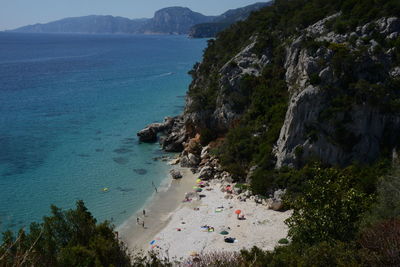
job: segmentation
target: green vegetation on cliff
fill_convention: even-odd
[[[367,106],[393,121],[400,116],[400,80],[387,74],[389,69],[400,65],[400,36],[389,37],[376,30],[379,26],[372,22],[379,19],[400,16],[400,2],[395,0],[277,0],[274,5],[254,13],[245,21],[237,23],[219,34],[216,40],[210,41],[202,63],[196,66],[194,77],[199,83],[193,83],[188,94],[194,104],[191,111],[207,111],[208,120],[212,120],[215,110],[222,101],[218,85],[221,78],[221,70],[236,55],[257,38],[253,51],[259,58],[265,54],[271,59],[258,76],[243,75],[239,88],[229,95],[224,91],[224,100],[230,103],[233,111],[239,114],[241,118],[221,132],[212,127],[202,130],[209,137],[224,137],[224,141],[213,151],[218,156],[223,167],[234,175],[237,180],[244,181],[251,167],[255,167],[251,177],[251,188],[254,193],[263,195],[272,193],[275,188],[284,188],[288,190],[287,205],[294,210],[293,216],[288,220],[290,245],[278,247],[272,252],[264,252],[256,248],[250,251],[242,251],[237,263],[229,266],[244,266],[243,261],[254,266],[395,266],[400,264],[400,218],[398,203],[400,186],[397,165],[392,171],[389,158],[393,148],[400,146],[398,128],[385,128],[380,146],[380,160],[350,163],[343,166],[333,166],[312,163],[320,161],[318,157],[304,157],[305,150],[299,145],[294,151],[296,161],[293,168],[275,169],[274,149],[284,122],[290,96],[285,79],[287,74],[284,59],[285,49],[309,26],[331,15],[339,14],[324,25],[337,34],[350,34],[355,31],[366,32],[359,43],[358,38],[349,38],[348,42],[340,43],[302,39],[296,48],[308,50],[310,56],[316,58],[320,49],[327,49],[332,53],[328,61],[321,60],[318,64],[331,68],[336,80],[328,84],[316,73],[310,76],[310,84],[319,87],[324,93],[327,108],[319,113],[317,121],[307,127],[307,138],[311,144],[317,142],[322,131],[327,135],[328,141],[337,146],[345,153],[351,153],[360,137],[348,130],[354,123],[351,118],[354,108]],[[334,130],[330,132],[320,126],[323,122]],[[392,61],[388,64],[388,53]]]
[[[203,62],[192,71],[193,78],[201,81],[200,85],[192,84],[188,94],[192,101],[190,112],[204,112],[208,118],[204,121],[210,121],[218,104],[220,73],[221,68],[245,47],[253,41],[252,37],[257,36],[254,52],[260,57],[266,53],[271,59],[271,63],[266,65],[258,77],[248,75],[243,77],[240,86],[225,97],[224,101],[230,102],[233,111],[241,115],[241,119],[225,132],[215,132],[216,128],[208,125],[209,129],[202,129],[210,136],[224,136],[225,140],[218,150],[218,155],[223,166],[239,180],[243,180],[251,166],[258,166],[252,180],[252,188],[255,193],[266,194],[267,190],[277,186],[268,179],[275,164],[273,149],[284,121],[289,99],[288,89],[285,80],[285,48],[303,29],[328,16],[341,12],[341,15],[326,24],[337,32],[351,32],[358,26],[383,17],[400,15],[400,5],[398,1],[329,0],[325,1],[309,0],[277,0],[275,4],[252,14],[247,20],[235,24],[219,34],[217,40],[210,40],[204,55]],[[397,114],[400,110],[400,90],[399,81],[385,76],[383,67],[373,62],[363,65],[367,52],[367,45],[351,51],[346,45],[327,42],[317,42],[313,40],[304,40],[300,45],[310,51],[311,55],[315,54],[319,48],[324,47],[334,52],[330,63],[338,81],[334,86],[323,84],[317,73],[310,77],[311,84],[318,85],[326,92],[329,105],[319,116],[321,121],[328,121],[335,129],[333,133],[327,132],[316,124],[308,126],[308,137],[311,142],[317,142],[319,132],[325,132],[329,141],[345,151],[350,151],[359,140],[357,136],[348,130],[352,123],[348,115],[355,106],[367,104],[389,114]],[[395,61],[399,62],[400,38],[388,40],[381,36],[375,36],[374,40],[381,41],[379,45],[385,48],[395,47]],[[397,145],[397,139],[387,138],[382,146],[383,156],[388,156],[391,147]],[[311,158],[302,158],[303,149],[296,147],[297,167],[304,166]],[[362,66],[364,77],[356,76]],[[383,56],[378,47],[376,53],[377,57]],[[369,44],[370,39],[365,39],[364,43]]]

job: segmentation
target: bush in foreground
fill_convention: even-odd
[[[3,233],[3,243],[0,248],[0,266],[113,266],[130,266],[131,262],[125,246],[118,240],[112,226],[107,221],[96,225],[96,220],[87,209],[82,201],[77,201],[75,209],[63,211],[55,206],[51,206],[51,216],[44,217],[42,223],[31,223],[29,234],[21,229],[16,237],[11,231]]]

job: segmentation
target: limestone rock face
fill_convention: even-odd
[[[342,14],[338,13],[321,20],[295,35],[285,42],[285,55],[284,59],[285,79],[289,94],[288,107],[281,131],[273,150],[276,160],[275,167],[290,166],[300,166],[308,158],[318,159],[328,164],[344,166],[354,161],[371,162],[377,159],[380,155],[383,140],[391,146],[400,136],[400,123],[398,114],[391,114],[365,101],[353,101],[346,110],[331,112],[333,98],[327,88],[337,88],[341,86],[343,74],[338,72],[335,66],[336,49],[344,49],[350,53],[362,51],[363,55],[359,57],[353,66],[354,71],[353,75],[357,81],[367,81],[371,84],[380,84],[391,78],[395,79],[400,77],[400,66],[394,65],[396,52],[394,47],[381,52],[379,43],[371,37],[381,34],[392,40],[400,35],[400,18],[383,18],[358,27],[355,31],[341,34],[332,31],[325,25]],[[267,49],[261,53],[256,54],[254,48],[257,42],[257,36],[250,38],[249,44],[227,62],[218,72],[218,85],[216,105],[214,111],[190,111],[194,101],[188,96],[184,115],[186,135],[193,136],[204,128],[210,128],[224,134],[241,117],[243,110],[237,110],[229,96],[233,93],[240,93],[240,83],[245,75],[259,76],[264,67],[271,63],[271,55]],[[190,88],[205,88],[209,86],[207,77],[196,74]],[[311,41],[319,43],[316,50],[310,49],[304,44]],[[336,140],[342,138],[347,141],[341,143]]]
[[[189,161],[191,165],[191,166],[195,167],[196,166],[200,163],[200,161],[199,157],[191,153],[189,153],[188,156]]]
[[[193,100],[189,96],[186,101],[186,105],[184,114],[185,122],[188,131],[199,132],[201,128],[208,126],[222,133],[226,132],[231,127],[233,122],[240,118],[244,111],[235,108],[234,103],[229,96],[233,93],[240,94],[239,88],[242,78],[246,75],[259,76],[264,66],[270,63],[270,56],[269,51],[266,50],[262,55],[256,55],[254,49],[257,38],[252,36],[250,45],[245,47],[222,67],[218,72],[219,79],[218,82],[218,93],[216,103],[216,109],[210,113],[201,111],[192,112],[191,108],[193,104]],[[207,77],[199,76],[194,79],[191,85],[191,88],[200,87],[209,87]]]
[[[274,145],[275,167],[290,166],[299,167],[309,159],[317,159],[328,164],[345,166],[355,161],[364,162],[371,162],[380,157],[383,142],[387,150],[395,148],[400,138],[400,115],[390,111],[372,98],[381,93],[379,86],[389,81],[400,78],[400,67],[396,60],[398,52],[396,47],[383,47],[378,43],[386,39],[388,44],[400,36],[400,19],[396,17],[384,18],[359,26],[352,32],[338,33],[333,31],[329,25],[331,21],[342,14],[338,13],[321,20],[294,35],[282,40],[284,79],[288,92],[288,106],[278,139]],[[199,167],[200,176],[209,179],[216,176],[229,181],[233,177],[215,173],[209,152],[211,145],[201,149],[200,135],[204,129],[212,129],[220,138],[240,120],[245,110],[237,106],[232,95],[238,98],[245,97],[240,86],[245,76],[259,76],[272,61],[273,55],[269,48],[261,49],[257,45],[258,35],[253,35],[242,49],[221,67],[210,67],[213,77],[201,73],[202,62],[195,66],[192,74],[193,80],[190,86],[191,93],[206,88],[215,89],[215,107],[203,109],[196,106],[194,96],[188,95],[183,115],[161,124],[150,125],[138,133],[141,140],[155,141],[158,133],[162,133],[161,144],[166,151],[182,152],[181,165],[195,168]],[[351,73],[342,70],[340,60],[346,60],[346,56],[351,57]],[[251,179],[252,170],[246,170],[248,183]],[[350,74],[352,83],[347,83],[343,86],[345,80]],[[348,102],[338,97],[344,95],[351,98]],[[352,86],[355,93],[346,95],[347,91]],[[376,99],[385,99],[384,95]],[[339,109],[334,103],[339,103]]]
[[[204,167],[200,170],[199,177],[204,180],[208,180],[213,178],[214,172],[213,168],[209,166],[206,166]]]
[[[305,33],[299,36],[290,44],[286,48],[286,58],[285,62],[286,76],[286,81],[290,95],[289,104],[281,132],[274,149],[274,153],[276,157],[276,167],[281,167],[285,165],[294,166],[301,164],[301,160],[312,157],[333,165],[345,165],[354,161],[365,162],[370,162],[377,159],[380,154],[381,145],[383,141],[391,143],[399,136],[400,124],[399,116],[385,112],[367,103],[353,103],[347,111],[332,113],[330,119],[321,120],[321,114],[330,108],[331,101],[328,91],[323,88],[340,86],[340,78],[332,66],[332,62],[335,51],[329,47],[322,47],[313,52],[300,45],[303,41],[311,38],[317,41],[326,41],[345,47],[350,51],[356,51],[361,45],[367,48],[368,53],[356,63],[354,75],[360,80],[371,80],[379,83],[390,77],[398,77],[398,67],[392,67],[393,58],[390,52],[382,54],[375,53],[378,43],[373,39],[367,44],[363,44],[357,40],[372,35],[373,31],[368,24],[358,28],[356,32],[348,34],[336,34],[327,30],[323,23],[341,14],[335,15],[320,21],[306,29]],[[399,31],[399,18],[383,18],[375,22],[375,31],[388,36]],[[344,135],[351,136],[352,143],[342,144],[332,141],[332,136],[336,135],[340,126]],[[379,64],[381,69],[376,74],[365,71],[375,64]],[[316,86],[311,83],[311,76],[318,76],[320,81]],[[348,122],[338,126],[332,121],[345,121],[345,117]],[[349,38],[356,39],[354,46],[349,44]],[[310,132],[314,132],[314,136],[310,138]]]
[[[176,116],[178,117],[174,117],[174,122],[171,127],[167,128],[163,133],[167,135],[166,136],[161,143],[163,149],[168,152],[181,152],[183,149],[183,142],[186,140],[187,136],[184,127],[183,120],[182,116]]]

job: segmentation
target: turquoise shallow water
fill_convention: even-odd
[[[75,35],[56,35],[0,33],[0,231],[23,227],[49,213],[50,203],[66,209],[73,207],[76,200],[83,199],[92,213],[100,220],[109,219],[116,225],[120,224],[142,206],[153,191],[151,181],[159,185],[168,173],[166,163],[151,159],[162,154],[157,144],[139,144],[135,133],[150,122],[158,121],[165,116],[181,113],[184,102],[184,95],[190,82],[188,72],[196,61],[200,60],[202,52],[206,44],[206,40],[190,40],[183,36]],[[109,192],[101,191],[108,186]]]

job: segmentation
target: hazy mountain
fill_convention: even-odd
[[[157,11],[152,19],[131,19],[120,17],[90,15],[92,16],[77,17],[67,18],[43,24],[38,24],[25,26],[12,31],[19,32],[44,33],[91,33],[95,34],[114,33],[148,33],[171,34],[187,34],[193,25],[212,21],[216,17],[212,16],[206,16],[183,7],[169,7]]]
[[[153,18],[146,23],[142,29],[142,33],[159,33],[182,34],[187,34],[192,26],[198,24],[212,21],[216,17],[212,16],[206,16],[196,12],[194,12],[188,8],[180,7],[169,7],[160,10],[156,12]]]
[[[252,13],[250,12],[256,11],[264,7],[272,4],[274,2],[270,1],[271,2],[256,3],[242,8],[234,9],[229,10],[221,15],[214,18],[211,22],[207,23],[203,23],[195,25],[191,28],[189,32],[189,36],[193,38],[198,38],[215,37],[217,33],[223,30],[228,27],[232,24],[238,21],[244,20]]]
[[[12,31],[19,32],[44,33],[90,33],[94,34],[117,33],[134,33],[138,32],[149,19],[137,19],[133,20],[121,17],[90,15],[92,16],[77,17],[67,18],[43,24],[28,25],[14,30]]]

